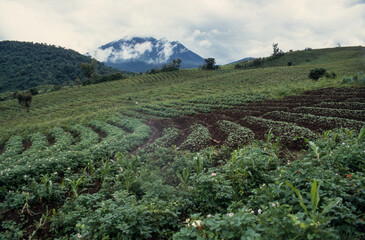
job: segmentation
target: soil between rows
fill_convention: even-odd
[[[239,120],[245,117],[250,116],[261,117],[266,113],[274,111],[281,111],[290,112],[291,109],[297,107],[315,107],[316,104],[323,102],[344,102],[349,99],[356,99],[360,102],[365,100],[365,88],[327,88],[312,91],[308,91],[300,95],[294,96],[289,96],[279,100],[268,100],[261,102],[250,103],[232,108],[228,109],[220,109],[207,113],[203,113],[190,116],[185,116],[166,119],[160,119],[150,120],[146,123],[152,128],[152,133],[150,138],[141,148],[145,147],[149,143],[154,142],[162,133],[164,126],[175,126],[179,131],[179,136],[171,145],[180,146],[191,132],[190,126],[196,123],[202,124],[208,129],[212,137],[211,146],[221,145],[227,137],[227,133],[221,131],[216,123],[220,120],[227,120],[239,124],[244,127],[250,128],[254,132],[256,140],[264,140],[269,129],[254,125],[246,125]],[[311,122],[299,126],[308,128],[314,132],[321,132],[323,129],[328,130],[322,126]],[[290,148],[298,149],[300,146],[286,146]],[[332,117],[339,117],[334,114]],[[365,119],[360,119],[361,121],[365,121]]]

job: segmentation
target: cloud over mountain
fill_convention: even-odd
[[[203,64],[204,59],[198,55],[192,52],[180,43],[176,41],[169,41],[166,39],[157,39],[150,37],[143,38],[141,37],[126,37],[116,41],[111,42],[100,47],[93,52],[89,53],[93,57],[109,66],[128,71],[142,72],[152,68],[158,67],[175,59],[180,58],[182,61],[181,68],[192,68],[197,67]]]

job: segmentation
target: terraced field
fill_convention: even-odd
[[[151,106],[135,109],[139,111],[146,109],[153,109],[157,111],[142,111],[159,116],[180,116],[169,119],[155,120],[150,122],[154,130],[164,134],[153,143],[154,148],[161,142],[161,146],[166,147],[167,142],[180,148],[195,151],[210,145],[226,145],[233,148],[248,142],[254,138],[262,140],[271,128],[276,136],[280,137],[284,144],[293,149],[303,148],[304,138],[313,138],[317,132],[343,127],[358,130],[365,125],[365,88],[329,88],[319,90],[306,92],[298,96],[292,96],[277,100],[269,100],[250,103],[249,98],[243,96],[232,101],[228,98],[221,101],[211,102],[206,99],[195,99],[179,105],[169,104]],[[195,102],[193,106],[189,109],[189,103]],[[213,110],[205,114],[206,109]],[[172,130],[176,134],[170,134]]]
[[[316,132],[344,127],[358,130],[365,125],[365,88],[328,88],[314,91],[310,91],[298,96],[292,96],[277,100],[269,100],[265,101],[259,97],[243,96],[234,96],[218,99],[198,98],[183,102],[153,105],[145,107],[138,107],[128,113],[137,115],[143,112],[145,117],[151,119],[145,124],[142,120],[117,113],[105,121],[92,120],[87,126],[76,125],[67,131],[56,126],[47,137],[39,132],[25,138],[14,136],[0,147],[0,185],[10,185],[24,181],[31,177],[38,177],[50,171],[64,173],[68,167],[75,169],[86,165],[88,160],[96,160],[105,157],[113,157],[116,152],[136,152],[137,148],[154,151],[158,147],[166,147],[175,146],[183,150],[197,151],[208,146],[226,146],[232,148],[244,145],[255,139],[263,139],[270,129],[289,149],[301,149],[304,145],[304,138],[313,138]],[[162,119],[157,117],[172,117]]]
[[[46,136],[40,133],[36,133],[24,139],[19,136],[14,136],[7,141],[1,148],[0,163],[0,185],[11,187],[32,178],[36,178],[51,172],[62,174],[71,169],[73,170],[78,169],[87,165],[89,161],[93,161],[108,157],[112,157],[118,152],[125,152],[132,151],[142,144],[147,140],[151,132],[150,128],[140,120],[119,114],[116,114],[105,122],[95,120],[90,122],[88,126],[76,125],[68,131],[58,127],[51,130],[50,135]]]

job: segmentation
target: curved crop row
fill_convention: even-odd
[[[272,129],[274,135],[278,136],[283,142],[288,144],[289,146],[296,143],[300,138],[302,142],[304,138],[310,138],[314,139],[316,136],[312,131],[307,128],[301,127],[295,124],[286,122],[279,121],[275,121],[267,119],[252,116],[248,116],[241,119],[240,122],[243,125],[248,125],[253,128],[255,128],[255,126],[259,126],[261,128],[266,128],[267,130]]]
[[[266,114],[262,117],[269,118],[274,118],[275,120],[292,122],[301,125],[311,125],[320,126],[321,129],[326,130],[343,127],[353,129],[361,129],[365,124],[365,122],[353,120],[343,118],[331,117],[319,116],[308,114],[292,113],[286,112],[274,111]]]
[[[60,151],[69,149],[73,141],[73,137],[72,136],[69,132],[65,132],[62,128],[58,127],[55,128],[54,128],[50,131],[50,135],[55,139],[55,144],[51,146],[50,147],[51,150],[55,152],[59,152]]]
[[[128,134],[123,138],[119,140],[118,141],[119,146],[118,146],[114,152],[114,153],[119,151],[120,152],[130,151],[134,148],[136,148],[141,145],[142,145],[145,140],[147,140],[151,133],[151,131],[150,127],[145,124],[140,120],[135,118],[131,118],[123,115],[121,114],[116,114],[107,121],[111,122],[130,132],[129,134]]]
[[[179,137],[179,130],[176,128],[172,127],[170,128],[166,128],[163,130],[162,137],[158,138],[152,143],[146,146],[146,147],[144,150],[148,152],[152,152],[159,147],[167,147]]]
[[[146,114],[163,117],[176,117],[186,115],[193,115],[198,113],[192,110],[184,110],[186,111],[180,110],[176,110],[172,108],[165,108],[160,106],[154,105],[147,105],[149,106],[140,107],[136,107],[135,110]]]
[[[97,139],[96,133],[91,134],[89,129],[85,127],[76,126],[81,133],[82,140],[76,145],[71,145],[72,141],[71,134],[64,132],[61,128],[56,128],[51,131],[56,140],[55,144],[49,147],[45,147],[45,138],[41,136],[39,143],[43,142],[43,150],[35,150],[31,148],[21,154],[9,157],[0,162],[0,185],[9,186],[15,186],[32,178],[47,173],[52,173],[56,174],[65,172],[68,168],[73,169],[85,166],[90,159],[95,160],[110,156],[119,151],[129,151],[143,143],[150,133],[150,128],[139,120],[127,119],[121,119],[118,123],[126,128],[130,129],[132,133],[128,134],[120,128],[100,121],[91,121],[90,125],[97,129],[101,130],[108,135],[99,143],[93,144]],[[21,139],[13,137],[17,142],[18,146],[21,141]],[[9,147],[11,144],[10,139]]]
[[[49,145],[49,144],[46,136],[40,133],[35,133],[31,135],[30,139],[32,143],[29,149],[25,151],[24,151],[22,155],[28,155],[33,153],[34,152],[43,151],[50,146]]]
[[[347,109],[354,110],[364,110],[365,108],[365,103],[355,102],[323,102],[315,105],[316,107],[333,108]]]
[[[209,130],[204,126],[200,124],[195,124],[190,126],[191,132],[184,142],[181,144],[179,148],[184,149],[189,149],[194,151],[208,146],[211,140],[211,136]]]
[[[291,110],[290,112],[308,114],[330,117],[336,117],[353,119],[360,120],[365,120],[365,110],[358,110],[340,109],[330,108],[310,107],[299,107]]]
[[[97,143],[98,143],[98,134],[91,129],[87,127],[78,124],[74,126],[73,126],[71,130],[76,133],[79,134],[80,138],[80,142],[79,142],[75,145],[71,146],[71,149],[74,150],[81,150],[91,146]]]
[[[198,97],[194,99],[189,100],[188,102],[195,103],[199,103],[212,104],[219,105],[224,104],[222,105],[236,106],[245,104],[249,102],[257,102],[261,101],[265,99],[265,96],[261,95],[253,95],[237,94],[235,95],[222,95],[216,96],[202,97]]]
[[[13,136],[7,141],[5,145],[5,149],[2,155],[0,155],[0,162],[1,162],[5,159],[13,156],[22,153],[23,149],[24,149],[22,141],[23,141],[22,137],[18,136]]]
[[[223,145],[233,148],[244,144],[247,144],[253,140],[255,135],[254,134],[251,130],[235,123],[226,120],[222,120],[217,122],[217,123],[222,131],[226,132],[228,135],[227,139],[223,142]]]

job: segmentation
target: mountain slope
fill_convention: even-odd
[[[145,38],[136,37],[132,38],[124,38],[107,44],[100,47],[90,55],[109,66],[121,70],[137,72],[144,72],[149,69],[155,68],[179,58],[182,59],[181,68],[195,68],[200,66],[204,63],[204,59],[195,53],[186,48],[186,47],[177,41],[173,41],[171,42],[165,39],[158,40],[151,37]]]
[[[74,81],[77,77],[81,78],[82,75],[80,65],[83,62],[91,62],[91,58],[80,54],[78,52],[60,47],[37,43],[12,41],[2,41],[0,44],[0,92],[20,90],[27,89],[41,85],[61,85],[68,84]],[[97,62],[97,73],[98,71],[100,74],[117,71],[106,66],[99,62]]]

